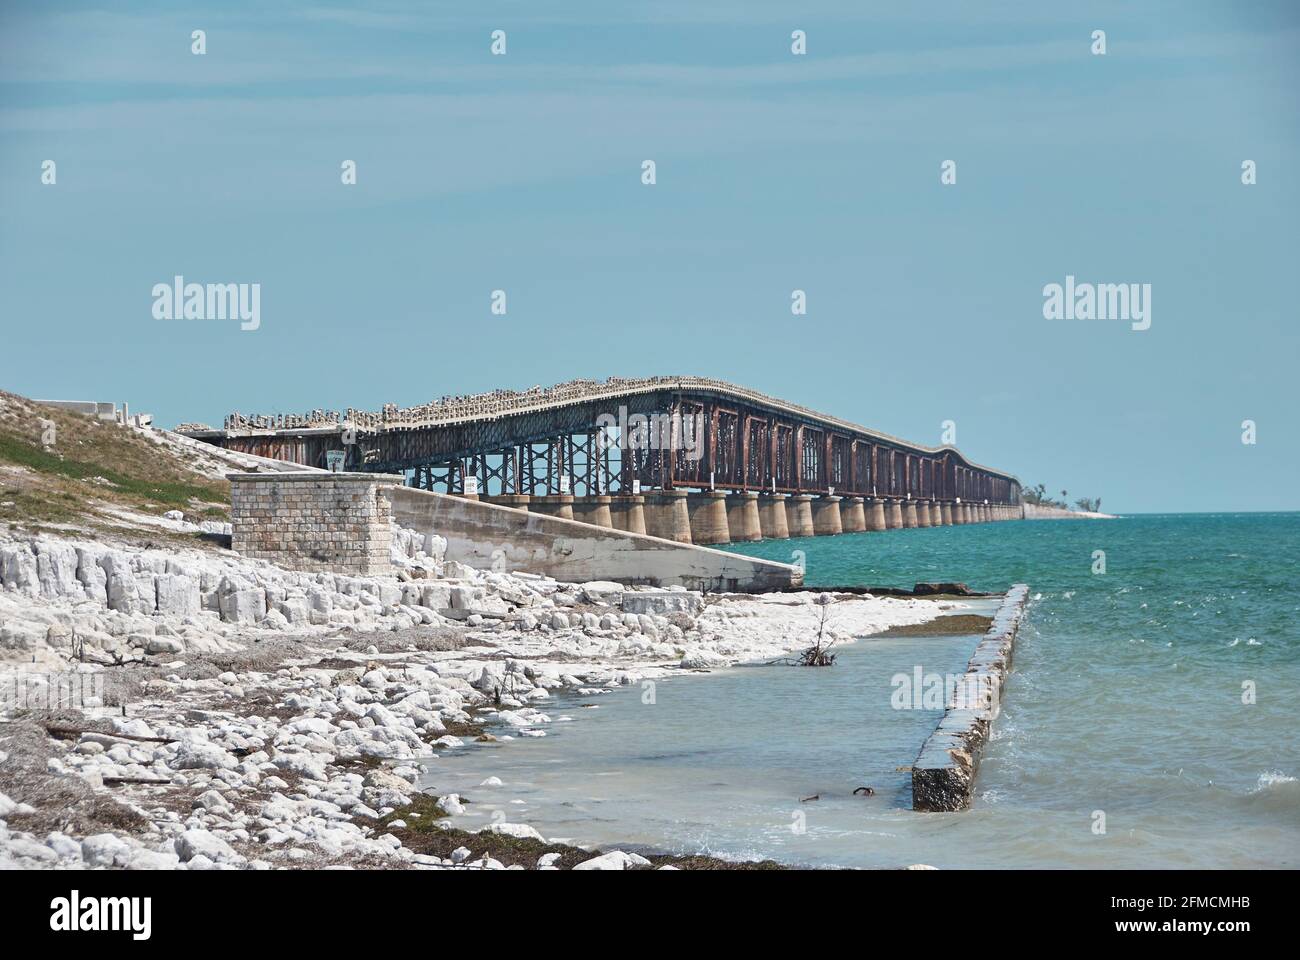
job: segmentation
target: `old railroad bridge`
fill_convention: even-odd
[[[579,380],[552,387],[450,398],[411,408],[248,417],[231,414],[220,431],[196,423],[177,427],[180,433],[234,450],[312,466],[404,474],[410,485],[677,541],[701,544],[981,522],[1021,517],[1020,484],[1014,476],[973,463],[953,446],[924,447],[719,380],[696,377],[660,377],[639,379]]]

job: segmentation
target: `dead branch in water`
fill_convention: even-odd
[[[821,607],[818,636],[815,644],[801,653],[797,658],[781,658],[769,661],[767,665],[813,666],[817,667],[832,666],[837,656],[829,652],[837,640],[832,639],[829,643],[825,642],[825,628],[830,605],[837,601],[831,594],[822,593],[813,601]]]

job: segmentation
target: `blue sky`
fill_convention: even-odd
[[[725,2],[223,3],[5,3],[0,13],[0,386],[28,395],[128,401],[167,424],[253,412],[410,404],[449,394],[590,378],[682,372],[722,377],[922,443],[938,443],[943,420],[957,421],[957,443],[971,458],[1124,511],[1297,508],[1297,299],[1300,5],[1285,3],[817,3]],[[235,322],[154,320],[150,288],[178,273],[193,281],[261,283],[261,329],[244,333]],[[1125,321],[1044,320],[1042,288],[1070,274],[1082,281],[1152,284],[1152,328],[1136,333]],[[791,290],[807,291],[808,316],[790,315]],[[791,30],[807,31],[808,55],[790,55]],[[507,31],[507,56],[489,54],[493,29]],[[492,290],[507,291],[508,315],[489,313]],[[940,184],[940,162],[957,161],[957,185]],[[190,54],[193,29],[207,31],[207,55]],[[1258,184],[1240,184],[1242,160],[1257,162]],[[357,161],[358,184],[340,184],[342,161]],[[1107,55],[1089,53],[1094,29],[1107,31]],[[1257,421],[1258,444],[1241,444],[1242,420]],[[658,184],[640,184],[644,159],[656,160]],[[57,162],[57,185],[40,183],[45,159]]]

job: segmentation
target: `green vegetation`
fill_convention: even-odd
[[[427,793],[417,793],[412,796],[410,805],[400,810],[395,811],[380,819],[379,824],[380,831],[388,831],[392,822],[397,821],[406,822],[405,831],[422,834],[430,834],[442,829],[437,826],[437,821],[448,816],[438,805],[438,798]]]
[[[445,816],[437,806],[437,798],[427,794],[415,794],[410,806],[393,812],[378,821],[379,832],[388,832],[399,838],[404,846],[417,853],[449,858],[454,850],[463,846],[471,850],[474,860],[486,855],[506,866],[518,865],[532,869],[543,854],[559,854],[553,865],[559,869],[569,869],[600,854],[598,850],[591,851],[568,845],[487,832],[473,833],[439,824]],[[682,869],[747,870],[779,870],[787,868],[771,860],[734,862],[703,856],[648,855],[649,869],[669,865]],[[406,827],[390,828],[392,821],[403,821]]]
[[[0,521],[36,531],[53,525],[75,524],[92,527],[122,524],[111,516],[113,510],[128,510],[156,516],[172,508],[210,519],[228,518],[228,485],[193,472],[166,447],[119,425],[57,408],[46,407],[8,393],[0,392]]]
[[[1060,491],[1060,499],[1054,499],[1047,494],[1045,485],[1041,483],[1035,487],[1022,489],[1022,499],[1027,503],[1041,506],[1054,507],[1064,510],[1070,509],[1068,501],[1068,492],[1064,490]],[[1076,499],[1075,504],[1078,509],[1087,512],[1100,512],[1101,498],[1084,498]]]

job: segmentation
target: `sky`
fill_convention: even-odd
[[[0,387],[32,397],[126,401],[167,427],[186,420],[220,424],[225,414],[418,404],[441,396],[589,378],[682,374],[714,376],[930,446],[953,420],[957,444],[969,458],[1119,512],[1298,509],[1296,399],[1300,4],[1281,2],[888,3],[665,0],[634,4],[595,2],[34,3],[6,1],[0,17]],[[155,317],[153,287],[179,274],[191,282],[260,284],[260,323]],[[1076,282],[1150,285],[1150,328],[1136,331],[1128,320],[1045,318],[1044,286]],[[807,314],[792,314],[792,291],[806,291]],[[491,312],[493,290],[506,291],[506,315]],[[505,31],[505,55],[491,52],[494,30]],[[793,31],[804,31],[807,53],[792,53]],[[343,184],[343,162],[356,162],[356,183]],[[655,184],[643,184],[643,161],[655,161]],[[941,182],[944,161],[955,162],[956,183]],[[1255,422],[1255,444],[1242,443],[1244,420]],[[205,53],[193,53],[193,31],[204,30]]]

